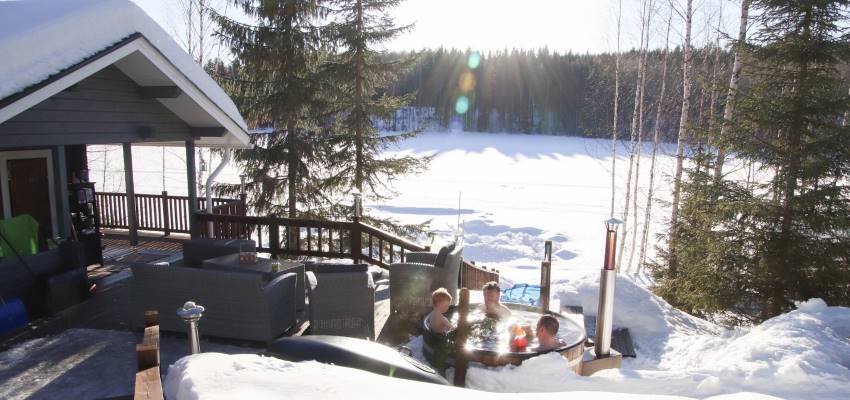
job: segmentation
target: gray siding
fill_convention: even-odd
[[[155,99],[144,98],[138,91],[137,85],[117,68],[110,66],[98,72],[0,125],[0,147],[7,146],[13,147],[38,145],[103,144],[130,142],[187,140],[191,133],[190,127]]]

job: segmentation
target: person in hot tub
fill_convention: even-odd
[[[430,330],[435,333],[444,334],[454,329],[453,325],[444,315],[447,311],[452,301],[452,297],[446,289],[441,287],[437,289],[432,293],[431,300],[433,306],[433,310],[428,317],[428,322]]]
[[[559,348],[564,346],[564,342],[556,336],[559,329],[559,322],[553,315],[543,315],[538,320],[535,332],[538,342],[538,346],[537,350],[540,352],[544,352]]]
[[[485,313],[489,317],[500,319],[506,319],[510,317],[511,313],[510,309],[503,305],[500,301],[501,292],[498,282],[492,281],[485,284],[482,289],[484,300],[484,304],[480,305],[479,309]]]

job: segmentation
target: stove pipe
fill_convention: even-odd
[[[613,319],[613,311],[616,275],[616,266],[615,253],[617,238],[617,228],[621,221],[612,218],[606,222],[606,241],[604,265],[602,270],[600,279],[599,300],[597,312],[596,326],[595,353],[598,359],[606,357],[610,354],[610,349]]]

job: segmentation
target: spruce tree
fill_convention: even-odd
[[[414,56],[402,56],[390,57],[378,47],[410,29],[410,26],[396,26],[387,13],[402,0],[332,0],[330,6],[334,21],[329,27],[329,38],[337,50],[323,69],[333,80],[336,122],[330,144],[333,149],[327,165],[330,175],[325,188],[342,195],[354,190],[371,200],[384,200],[394,195],[389,184],[399,176],[423,170],[430,158],[410,156],[386,156],[385,150],[405,139],[415,136],[420,130],[397,133],[379,132],[373,118],[390,118],[402,107],[410,103],[415,97],[415,92],[395,97],[390,92],[400,75],[408,70],[415,60]],[[394,223],[380,223],[376,218],[367,219],[386,227],[393,227]],[[395,231],[408,234],[412,232],[395,226]]]
[[[212,20],[218,25],[216,35],[229,49],[234,57],[232,72],[226,85],[249,125],[268,128],[252,136],[254,148],[235,152],[235,160],[248,176],[252,207],[260,215],[285,216],[314,215],[321,212],[321,205],[325,203],[322,193],[323,180],[319,174],[323,165],[324,145],[327,134],[323,122],[327,120],[329,100],[323,89],[327,80],[320,67],[324,57],[321,26],[317,24],[325,14],[325,9],[319,0],[231,0],[253,21],[249,25],[215,12],[211,13]]]
[[[793,302],[819,297],[834,305],[850,305],[850,217],[850,192],[846,178],[850,168],[850,128],[842,125],[842,117],[850,103],[839,68],[850,60],[850,45],[846,23],[850,2],[843,0],[794,1],[788,0],[757,0],[752,3],[758,16],[751,42],[741,47],[747,64],[745,81],[736,98],[736,117],[716,140],[740,160],[753,163],[767,179],[752,184],[724,179],[717,181],[706,173],[696,173],[684,187],[681,230],[668,255],[680,260],[680,276],[665,276],[664,268],[659,268],[659,290],[673,302],[693,310],[708,312],[733,310],[756,319],[765,319],[791,309]]]

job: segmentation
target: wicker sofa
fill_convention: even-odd
[[[186,332],[186,325],[175,313],[188,299],[203,305],[206,309],[199,323],[199,331],[201,335],[266,342],[271,342],[296,323],[296,273],[286,273],[266,282],[262,275],[237,272],[218,271],[165,265],[132,265],[135,315],[142,315],[144,310],[159,310],[160,328],[167,331]]]
[[[28,256],[22,256],[23,262],[12,254],[0,262],[0,297],[6,300],[21,298],[31,319],[56,312],[85,300],[89,295],[89,286],[84,259],[83,245],[75,241],[64,241],[56,248]]]
[[[402,320],[417,320],[430,310],[431,304],[430,296],[433,290],[443,287],[453,296],[452,304],[457,304],[458,276],[462,259],[462,247],[440,249],[446,254],[427,252],[410,252],[406,254],[405,262],[392,264],[390,268],[390,296],[391,310],[394,316]]]

